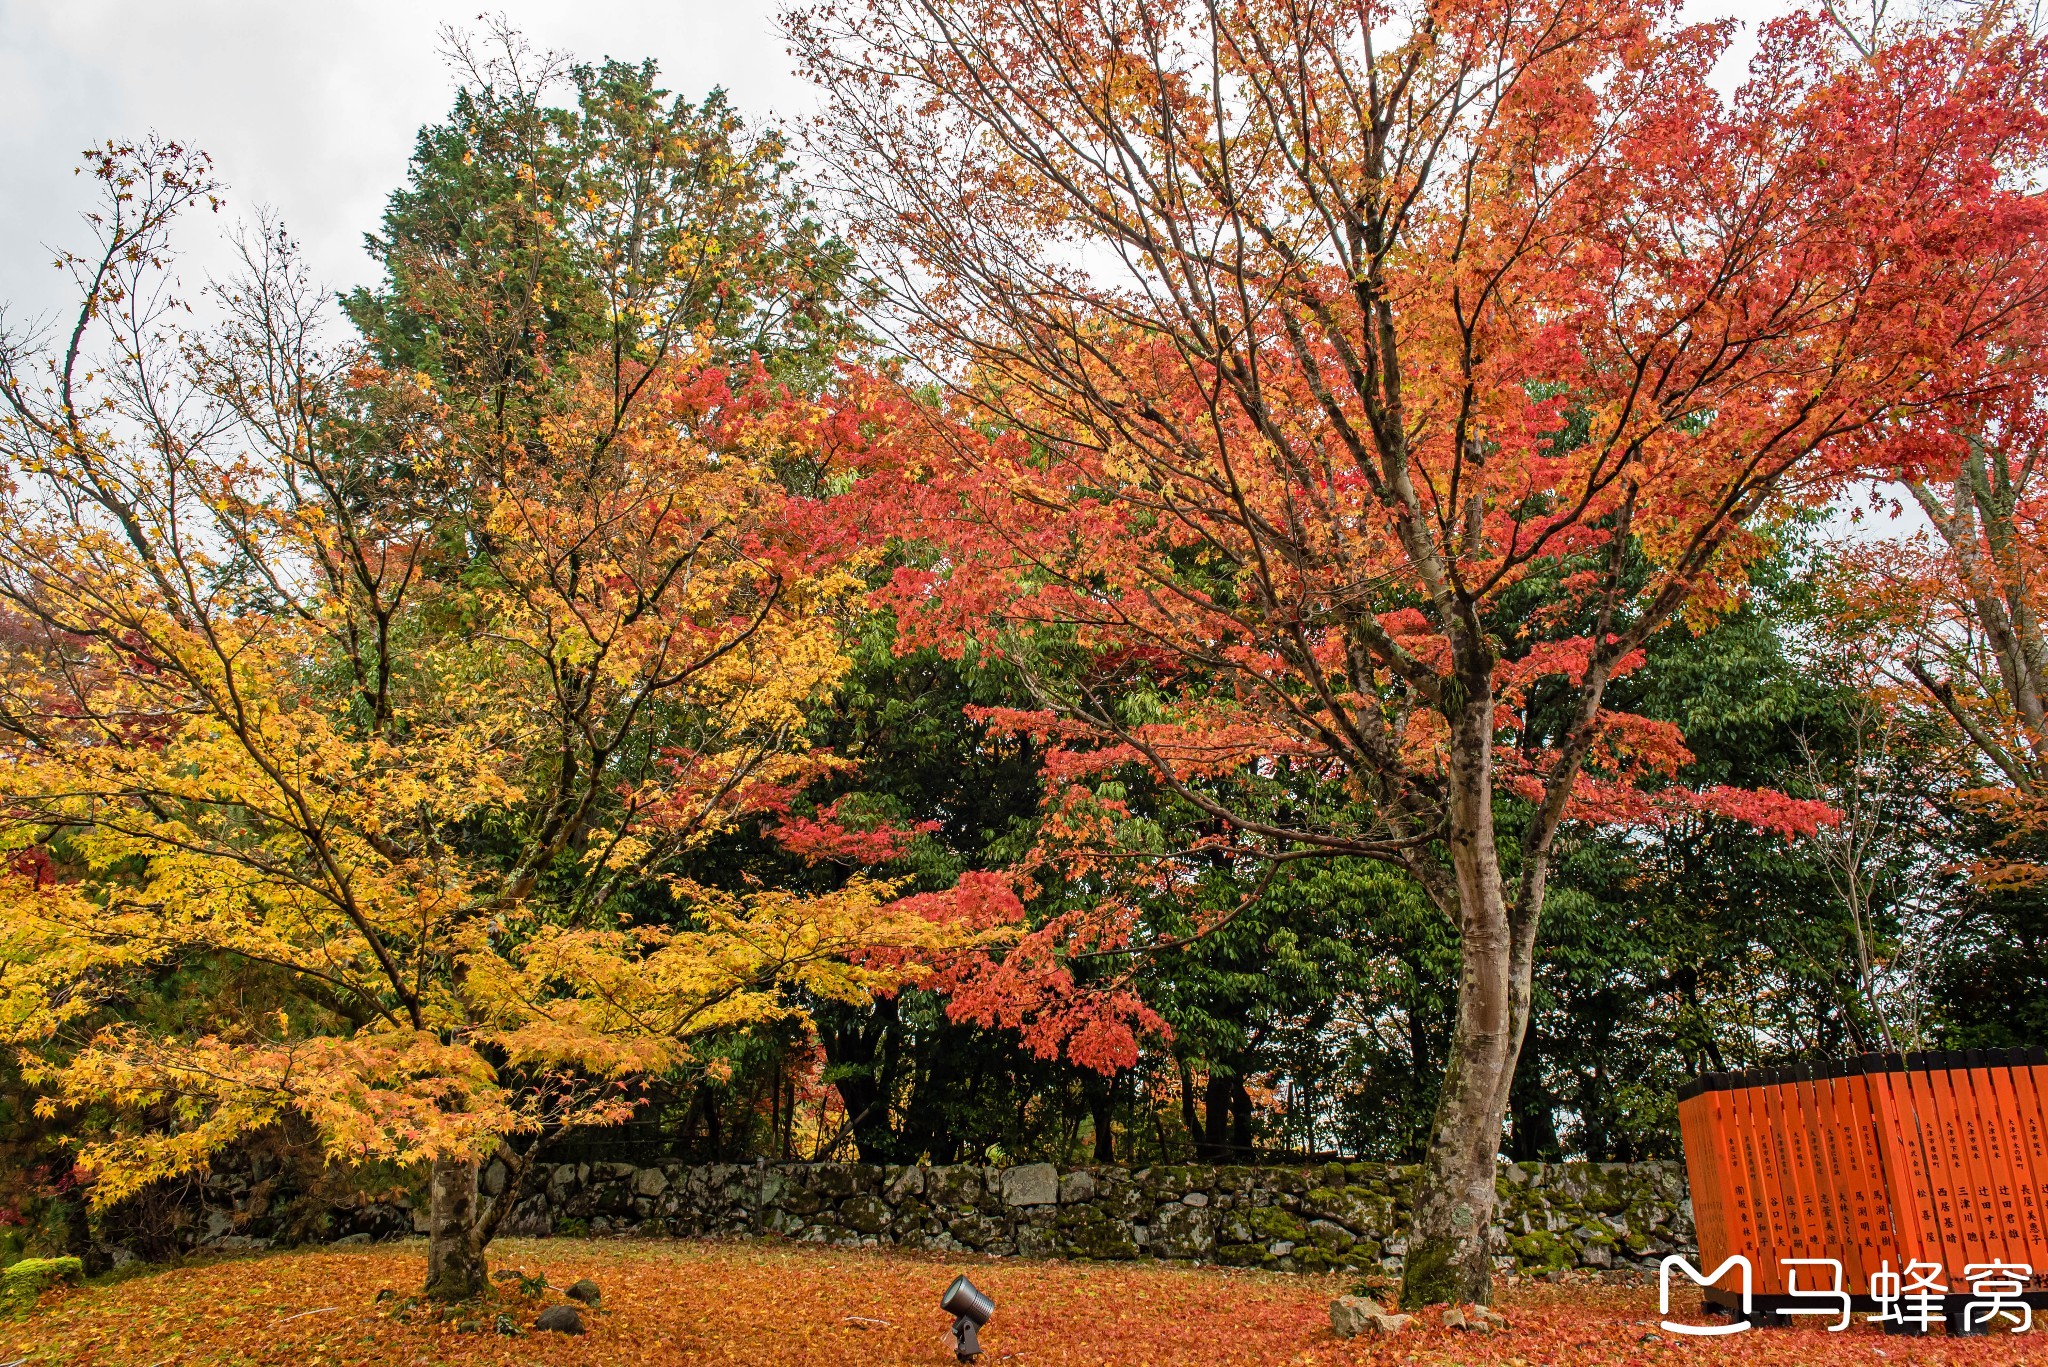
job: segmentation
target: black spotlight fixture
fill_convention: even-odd
[[[978,1330],[991,1319],[995,1307],[993,1302],[973,1285],[965,1275],[960,1275],[948,1286],[940,1302],[940,1309],[954,1316],[953,1330],[957,1360],[963,1363],[971,1362],[979,1356]]]

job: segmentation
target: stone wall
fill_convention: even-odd
[[[1170,1166],[1146,1168],[1019,1166],[888,1167],[856,1164],[771,1164],[650,1167],[594,1162],[541,1166],[500,1231],[506,1235],[779,1236],[806,1242],[1045,1257],[1190,1260],[1280,1270],[1396,1270],[1404,1251],[1415,1168],[1370,1163],[1328,1164],[1309,1168]],[[362,1191],[342,1170],[242,1154],[164,1200],[148,1220],[110,1220],[104,1256],[160,1258],[176,1252],[397,1238],[424,1230],[423,1192],[407,1190],[402,1176],[382,1192]],[[1652,1267],[1665,1253],[1695,1248],[1683,1166],[1566,1163],[1502,1165],[1496,1236],[1502,1267],[1529,1273],[1575,1268]],[[480,1178],[494,1193],[502,1189],[506,1170],[493,1164]]]
[[[846,1164],[781,1164],[643,1167],[614,1163],[578,1163],[543,1168],[500,1232],[509,1235],[779,1235],[806,1242],[1048,1257],[1190,1260],[1278,1270],[1398,1269],[1409,1217],[1408,1193],[1418,1170],[1370,1163],[1330,1164],[1311,1168],[1162,1166],[1139,1170],[1099,1167],[1058,1170],[1053,1165],[905,1167]],[[1504,1164],[1497,1235],[1502,1267],[1532,1273],[1579,1267],[1653,1266],[1663,1254],[1694,1249],[1692,1214],[1682,1165]],[[494,1166],[483,1175],[485,1185],[501,1191],[506,1172]]]

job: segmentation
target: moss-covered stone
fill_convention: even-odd
[[[1008,1229],[1000,1220],[978,1213],[966,1213],[947,1221],[946,1228],[951,1237],[966,1247],[980,1251],[1007,1238]]]
[[[949,1165],[928,1169],[925,1184],[927,1198],[935,1208],[946,1209],[967,1206],[977,1207],[989,1196],[980,1170],[967,1165]]]
[[[1543,1271],[1564,1269],[1576,1265],[1576,1249],[1566,1240],[1546,1231],[1538,1230],[1509,1240],[1508,1248],[1517,1261],[1518,1268],[1525,1271]]]
[[[1222,1244],[1214,1250],[1213,1261],[1224,1266],[1247,1268],[1263,1268],[1275,1261],[1266,1245],[1253,1243]]]
[[[861,1194],[847,1198],[839,1207],[839,1222],[847,1228],[866,1235],[878,1235],[892,1223],[892,1209],[877,1196]]]
[[[1356,1234],[1381,1233],[1392,1230],[1399,1222],[1396,1215],[1396,1203],[1392,1197],[1374,1193],[1368,1185],[1360,1184],[1339,1189],[1317,1188],[1303,1198],[1300,1209],[1308,1218],[1322,1218],[1341,1224]]]
[[[12,1313],[22,1313],[32,1308],[43,1291],[61,1281],[75,1282],[83,1276],[83,1266],[79,1257],[67,1257],[21,1259],[0,1271],[0,1309]]]
[[[1059,1232],[1048,1222],[1027,1221],[1018,1223],[1015,1230],[1015,1243],[1018,1254],[1028,1257],[1057,1257],[1063,1250],[1063,1242]]]
[[[1327,1253],[1344,1253],[1359,1241],[1354,1234],[1340,1225],[1324,1219],[1317,1219],[1309,1222],[1306,1227],[1307,1238],[1317,1248]]]
[[[1071,1256],[1100,1260],[1129,1260],[1139,1256],[1141,1252],[1132,1226],[1124,1222],[1101,1217],[1067,1226],[1062,1231],[1063,1249]]]
[[[1256,1208],[1240,1213],[1258,1238],[1270,1241],[1306,1242],[1309,1236],[1305,1224],[1286,1210],[1276,1206]]]
[[[1145,1193],[1156,1200],[1166,1201],[1175,1200],[1193,1191],[1206,1191],[1211,1178],[1211,1171],[1184,1166],[1167,1166],[1163,1165],[1148,1169],[1143,1184]]]
[[[806,1187],[829,1199],[839,1199],[856,1194],[877,1192],[880,1188],[882,1177],[881,1169],[873,1165],[859,1164],[823,1163],[809,1166]]]
[[[1148,1216],[1155,1206],[1141,1185],[1131,1179],[1129,1174],[1098,1170],[1096,1196],[1092,1205],[1109,1217],[1124,1220],[1135,1220]]]
[[[1213,1213],[1207,1209],[1174,1204],[1160,1206],[1151,1224],[1151,1250],[1155,1256],[1182,1259],[1203,1258],[1215,1244]]]
[[[1601,1214],[1618,1214],[1626,1210],[1628,1203],[1627,1195],[1618,1184],[1603,1176],[1590,1182],[1580,1205],[1585,1211]]]
[[[1259,1191],[1272,1194],[1280,1198],[1297,1197],[1303,1194],[1320,1180],[1320,1171],[1307,1171],[1296,1169],[1267,1169],[1257,1187]]]
[[[1253,1191],[1259,1186],[1266,1173],[1262,1170],[1238,1166],[1222,1166],[1214,1169],[1206,1189],[1217,1194],[1235,1194]]]

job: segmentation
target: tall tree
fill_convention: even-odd
[[[353,290],[344,305],[382,365],[422,370],[498,409],[515,402],[552,360],[602,351],[647,363],[687,349],[729,365],[759,354],[780,380],[815,389],[855,330],[848,314],[850,250],[826,231],[797,186],[783,137],[774,128],[750,129],[717,89],[696,104],[662,89],[654,62],[583,64],[531,48],[500,20],[482,39],[452,30],[443,34],[461,84],[448,120],[420,129],[406,184],[391,195],[380,231],[365,242],[387,274],[382,286]]]
[[[1036,0],[870,0],[793,14],[793,43],[829,99],[818,138],[914,347],[951,394],[944,410],[903,404],[870,458],[871,506],[938,550],[894,584],[908,639],[1000,641],[1039,681],[1040,714],[1014,723],[1060,741],[1068,774],[1138,758],[1247,847],[1277,857],[1341,853],[1394,862],[1417,880],[1460,937],[1459,1005],[1409,1240],[1405,1302],[1488,1298],[1496,1154],[1529,1009],[1534,947],[1560,823],[1628,821],[1655,810],[1641,786],[1683,762],[1676,729],[1607,709],[1605,690],[1673,616],[1722,609],[1762,543],[1744,528],[1781,498],[1822,499],[1877,463],[1872,421],[1951,398],[2015,304],[2038,291],[2041,56],[2026,40],[1903,39],[1859,62],[1807,16],[1773,24],[1739,94],[1725,101],[1706,83],[1730,30],[1673,26],[1668,6],[1565,0],[1419,0],[1397,7],[1212,0],[1063,7]],[[1348,805],[1240,806],[1205,789],[1207,775],[1309,769],[1350,794]],[[1811,827],[1813,810],[1723,789],[1690,800],[1782,828]]]

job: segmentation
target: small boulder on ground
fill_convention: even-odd
[[[1446,1309],[1443,1314],[1443,1322],[1446,1327],[1473,1333],[1488,1334],[1507,1329],[1508,1325],[1506,1319],[1486,1306],[1474,1303]]]
[[[77,1283],[85,1273],[82,1260],[74,1255],[51,1258],[25,1258],[0,1271],[0,1308],[25,1309],[34,1306],[43,1291],[60,1282]]]
[[[575,1305],[559,1305],[549,1307],[541,1312],[535,1320],[534,1327],[539,1330],[568,1334],[583,1334],[585,1329],[580,1311]]]
[[[1372,1318],[1386,1315],[1385,1308],[1376,1300],[1356,1295],[1346,1295],[1332,1301],[1329,1313],[1333,1331],[1341,1338],[1350,1339],[1370,1331]]]
[[[589,1279],[580,1279],[567,1288],[565,1294],[572,1299],[594,1307],[601,1301],[601,1290],[595,1282]]]
[[[1414,1316],[1409,1314],[1381,1314],[1369,1318],[1368,1325],[1375,1334],[1390,1335],[1401,1332],[1413,1321]]]

